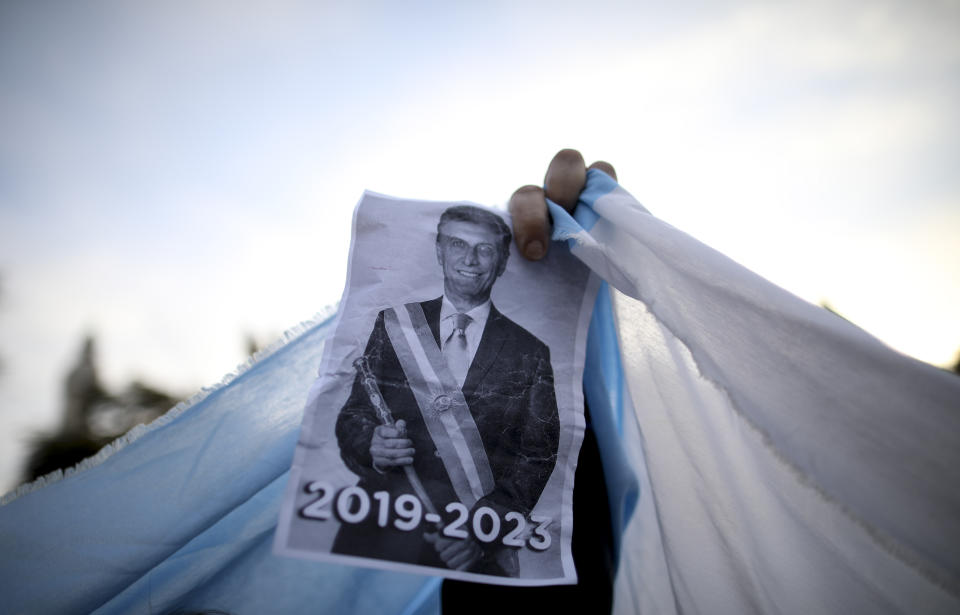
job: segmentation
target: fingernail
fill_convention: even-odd
[[[527,243],[524,248],[524,255],[527,259],[534,260],[540,260],[545,254],[545,249],[543,243],[538,240],[534,240]]]

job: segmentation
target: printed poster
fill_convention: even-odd
[[[528,262],[516,251],[507,214],[480,205],[402,200],[367,192],[355,211],[348,277],[334,334],[326,343],[318,376],[308,395],[301,432],[275,538],[275,551],[282,555],[506,585],[568,584],[577,582],[570,549],[573,479],[584,427],[582,377],[587,329],[599,281],[563,245],[555,242],[544,261]]]

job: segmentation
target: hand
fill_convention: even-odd
[[[556,154],[549,165],[544,181],[546,189],[531,185],[521,187],[512,196],[509,203],[509,209],[513,222],[514,237],[521,254],[529,260],[540,260],[546,255],[550,240],[550,222],[545,197],[550,199],[572,213],[586,180],[586,169],[584,159],[577,150],[565,149]],[[616,172],[611,164],[601,161],[596,161],[589,168],[596,168],[616,179]]]
[[[424,533],[424,540],[433,545],[442,560],[448,568],[462,571],[466,570],[479,560],[483,553],[473,538],[459,539],[452,539],[444,537],[437,533]]]
[[[398,420],[393,426],[379,425],[375,429],[371,439],[370,452],[374,468],[380,470],[385,468],[408,465],[412,465],[415,452],[412,441],[406,437],[405,420]]]

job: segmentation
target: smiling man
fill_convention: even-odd
[[[369,515],[364,523],[341,525],[332,552],[487,574],[514,576],[518,573],[517,547],[504,546],[503,539],[517,515],[526,517],[537,503],[557,460],[559,420],[548,346],[497,310],[489,298],[494,284],[506,267],[511,239],[510,229],[498,215],[475,206],[455,206],[444,211],[437,226],[436,255],[444,276],[443,296],[380,311],[363,356],[396,423],[384,425],[358,372],[350,397],[338,415],[336,433],[343,461],[359,478],[358,486],[369,493],[388,492],[391,502],[405,494],[417,494],[408,477],[410,467],[423,486],[419,498],[426,509],[434,508],[441,521],[410,528]]]

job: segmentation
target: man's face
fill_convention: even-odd
[[[478,303],[486,300],[497,277],[502,274],[505,267],[505,259],[501,259],[498,234],[484,225],[463,221],[449,221],[440,226],[437,247],[437,258],[443,270],[445,285],[445,292],[455,300],[459,298],[472,303]]]

